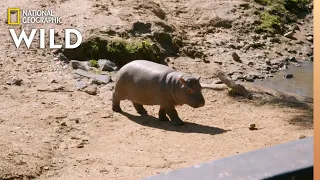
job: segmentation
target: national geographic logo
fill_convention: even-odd
[[[47,40],[46,33],[46,29],[42,28],[38,29],[36,28],[31,30],[27,35],[26,31],[22,28],[18,29],[19,28],[8,28],[11,35],[16,48],[19,48],[22,42],[24,42],[29,50],[32,43],[37,32],[39,33],[39,48],[44,49],[47,43],[44,41],[49,40],[49,49],[59,49],[63,47],[67,49],[71,49],[76,48],[81,44],[82,40],[82,35],[78,30],[71,28],[64,29],[65,37],[65,44],[55,44],[55,29],[50,27],[49,32],[49,37]],[[7,21],[9,25],[20,25],[21,23],[26,24],[61,24],[61,17],[55,16],[52,10],[22,10],[19,8],[8,8],[7,12],[8,14],[8,19]],[[76,41],[72,45],[71,38],[71,34],[74,34],[76,37]]]
[[[20,9],[18,8],[9,8],[7,11],[7,21],[9,25],[20,25]]]
[[[52,10],[24,10],[26,9],[21,10],[20,8],[8,8],[7,12],[8,14],[8,20],[7,20],[9,25],[20,25],[20,23],[27,24],[62,24],[61,17],[59,17],[55,16]]]

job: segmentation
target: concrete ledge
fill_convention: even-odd
[[[145,178],[142,180],[260,180],[264,179],[275,180],[313,180],[313,165],[314,161],[313,150],[313,137],[309,137],[282,144],[277,145],[241,154],[232,156],[206,163],[195,165],[194,166],[165,173]]]

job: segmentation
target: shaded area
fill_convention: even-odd
[[[295,125],[308,129],[312,129],[313,127],[313,112],[311,111],[306,111],[305,113],[297,116],[290,120],[289,123]]]
[[[125,116],[129,119],[136,123],[141,125],[159,129],[162,129],[168,131],[172,131],[184,133],[193,133],[206,134],[215,135],[224,133],[232,130],[225,130],[220,128],[202,125],[194,123],[188,122],[183,122],[186,123],[182,126],[173,126],[170,121],[160,121],[156,118],[152,116],[148,115],[142,116],[136,116],[125,112],[121,112],[121,114]]]

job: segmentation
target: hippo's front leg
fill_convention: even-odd
[[[133,105],[136,110],[138,114],[143,115],[147,115],[147,112],[143,106],[143,105],[137,103],[133,103]]]
[[[159,113],[159,120],[162,121],[169,121],[169,119],[166,115],[166,112],[164,107],[162,106],[160,106]]]
[[[180,126],[184,124],[184,123],[180,118],[178,115],[178,114],[174,106],[172,105],[169,106],[165,108],[165,112],[167,113],[170,118],[171,122],[174,126]]]

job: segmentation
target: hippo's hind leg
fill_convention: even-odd
[[[120,100],[121,100],[117,95],[115,91],[114,91],[112,95],[112,110],[115,112],[122,112],[122,110],[120,106]]]
[[[169,121],[169,119],[166,115],[166,112],[164,107],[162,106],[160,106],[159,113],[159,120],[162,121]]]
[[[136,110],[138,114],[142,115],[146,115],[147,113],[147,112],[143,106],[143,105],[136,103],[133,102],[133,105]]]
[[[174,106],[173,105],[169,105],[171,106],[167,106],[165,109],[166,114],[167,113],[170,118],[171,122],[174,126],[180,126],[184,124],[184,123],[180,118],[178,115],[178,114]]]

